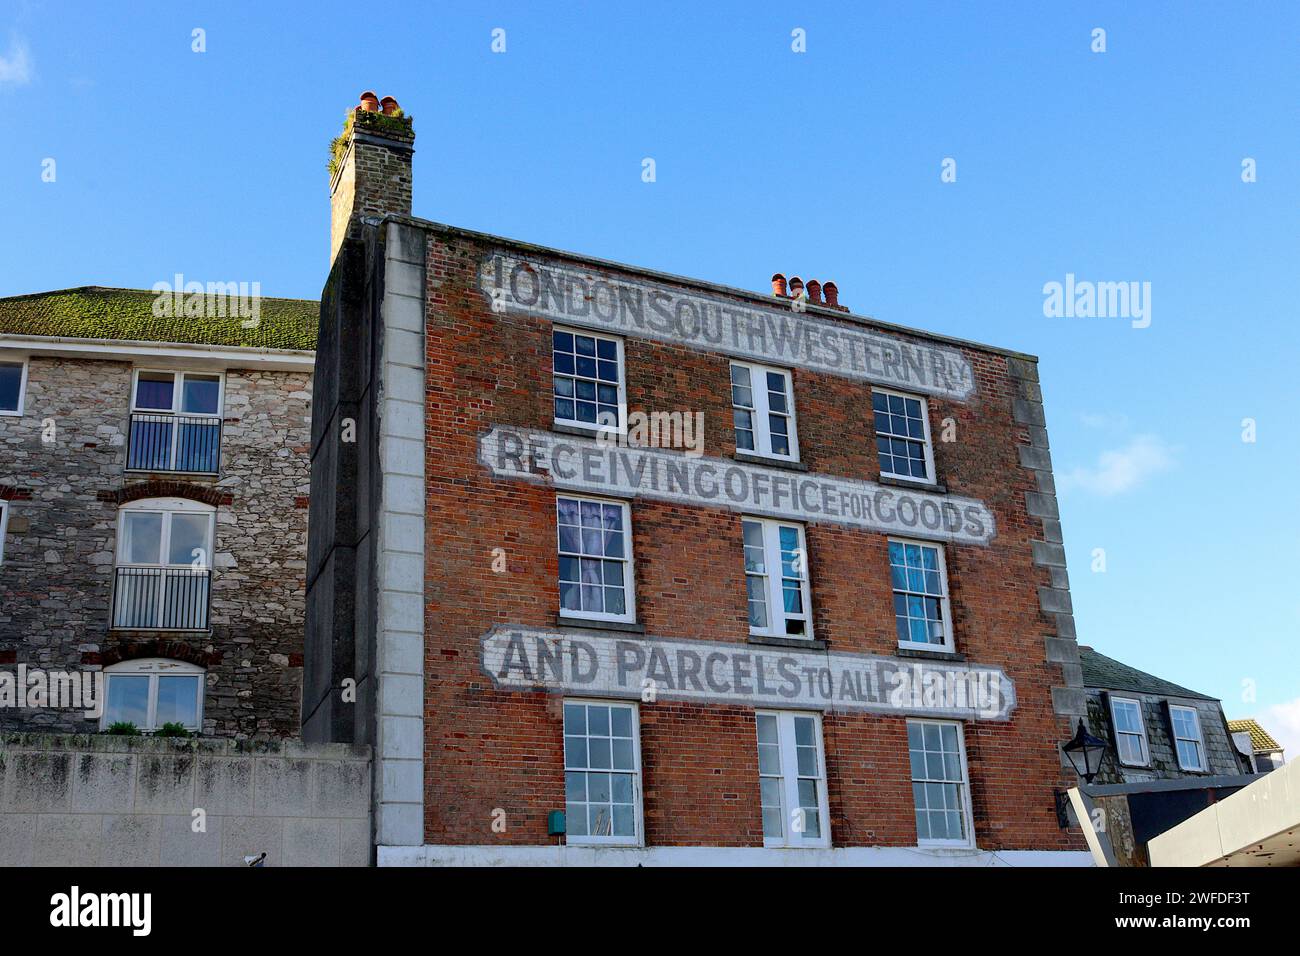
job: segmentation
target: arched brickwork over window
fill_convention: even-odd
[[[221,662],[222,653],[214,651],[209,651],[181,640],[167,639],[153,639],[142,641],[126,641],[106,649],[99,654],[99,663],[106,667],[126,661],[148,658],[161,658],[180,661],[207,668]]]
[[[183,498],[214,506],[230,505],[233,501],[233,497],[225,491],[212,486],[173,480],[151,479],[128,485],[116,491],[100,492],[98,496],[99,500],[110,502],[119,506],[143,499],[154,498]]]

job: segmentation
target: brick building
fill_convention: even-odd
[[[889,325],[840,306],[835,285],[775,276],[769,296],[494,237],[411,217],[412,122],[390,101],[382,114],[359,108],[339,143],[331,180],[334,261],[324,293],[314,401],[304,737],[375,745],[375,832],[379,863],[598,862],[1088,863],[1079,834],[1058,824],[1053,791],[1076,783],[1058,751],[1086,710],[1035,358],[1020,353]]]
[[[0,730],[88,732],[122,720],[148,731],[173,722],[208,735],[241,738],[289,737],[299,734],[307,522],[309,410],[317,309],[312,301],[259,299],[253,320],[234,315],[239,297],[190,293],[163,304],[154,292],[90,287],[0,299],[0,669],[33,677],[38,672],[105,673],[107,707],[101,719],[67,707],[0,707]]]
[[[1121,866],[1148,866],[1147,842],[1251,783],[1255,772],[1249,755],[1239,751],[1219,700],[1107,657],[1088,646],[1080,646],[1080,659],[1088,706],[1087,723],[1093,733],[1108,743],[1096,778],[1083,789],[1092,807],[1104,811],[1105,826],[1096,834],[1106,847],[1099,862]]]

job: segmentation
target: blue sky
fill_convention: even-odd
[[[773,271],[837,281],[843,302],[860,314],[1039,354],[1080,638],[1105,653],[1222,699],[1230,716],[1258,715],[1300,752],[1299,506],[1295,498],[1300,176],[1300,7],[1295,4],[697,4],[349,3],[52,3],[18,0],[0,10],[0,106],[5,110],[0,296],[86,284],[147,287],[178,272],[203,281],[260,281],[265,295],[317,297],[328,254],[327,144],[363,88],[394,95],[415,119],[415,213],[427,218],[756,290]],[[1138,329],[1126,318],[1046,318],[1043,286],[1070,273],[1080,280],[1150,282],[1150,327]],[[505,29],[506,53],[490,51],[492,29]],[[656,160],[656,182],[641,181],[643,158]],[[940,181],[943,160],[956,160],[956,182]],[[806,53],[791,50],[794,29],[806,30]],[[1094,28],[1106,30],[1106,52],[1092,52]],[[192,52],[193,29],[205,30],[206,53]],[[1242,182],[1244,159],[1254,159],[1257,182]],[[56,181],[42,182],[44,159],[55,159]],[[1241,440],[1245,418],[1255,419],[1256,441]],[[1096,548],[1105,549],[1105,573],[1092,571]]]

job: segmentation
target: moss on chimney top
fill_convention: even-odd
[[[382,113],[354,109],[347,112],[341,134],[330,141],[328,171],[331,180],[335,176],[345,154],[350,135],[354,127],[371,131],[387,136],[405,141],[413,140],[412,118],[405,115],[399,107],[393,114],[387,115]]]

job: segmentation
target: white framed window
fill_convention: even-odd
[[[786,370],[751,363],[731,362],[730,367],[732,403],[737,450],[797,462],[799,455],[791,373]]]
[[[24,359],[0,359],[0,416],[10,416],[19,417],[23,416],[28,362]]]
[[[1186,706],[1170,704],[1169,708],[1175,747],[1180,768],[1189,771],[1202,771],[1206,770],[1203,740],[1199,723],[1199,715],[1195,708]]]
[[[560,616],[624,622],[635,622],[635,608],[632,561],[630,508],[626,502],[562,494],[557,496],[557,530],[559,566]]]
[[[803,638],[812,638],[812,623],[804,530],[802,525],[768,519],[742,518],[743,549],[750,633],[756,635]]]
[[[184,372],[135,368],[133,377],[127,469],[134,471],[168,471],[216,475],[219,469],[224,382],[221,372]]]
[[[607,844],[640,845],[642,841],[642,821],[638,711],[635,704],[590,700],[564,700],[564,735],[566,810],[566,842],[573,844]]]
[[[896,633],[900,647],[952,651],[954,644],[944,550],[940,544],[891,538],[888,542]]]
[[[761,809],[765,847],[829,847],[829,817],[820,715],[813,713],[774,711],[757,711],[756,717]]]
[[[555,422],[600,430],[622,432],[626,426],[626,408],[623,341],[618,338],[580,330],[555,327],[553,331],[553,393]]]
[[[1114,696],[1110,697],[1110,707],[1118,757],[1121,763],[1127,766],[1147,766],[1149,762],[1149,748],[1142,706],[1138,700]]]
[[[969,846],[974,845],[963,729],[960,723],[949,721],[907,720],[908,741],[918,843],[922,845],[949,846]]]
[[[201,730],[203,707],[204,669],[189,663],[165,659],[142,659],[125,662],[105,668],[105,705],[101,720],[101,730],[119,722],[129,722],[142,731],[154,731],[169,723],[178,724],[192,731]]]
[[[143,499],[120,508],[112,623],[113,629],[180,630],[207,630],[215,512],[215,507],[186,499]]]
[[[7,531],[7,523],[9,515],[10,504],[8,500],[0,499],[0,563],[3,563],[4,556],[5,538]]]
[[[927,402],[925,398],[873,387],[872,398],[876,439],[881,475],[923,482],[933,482],[935,476]]]

